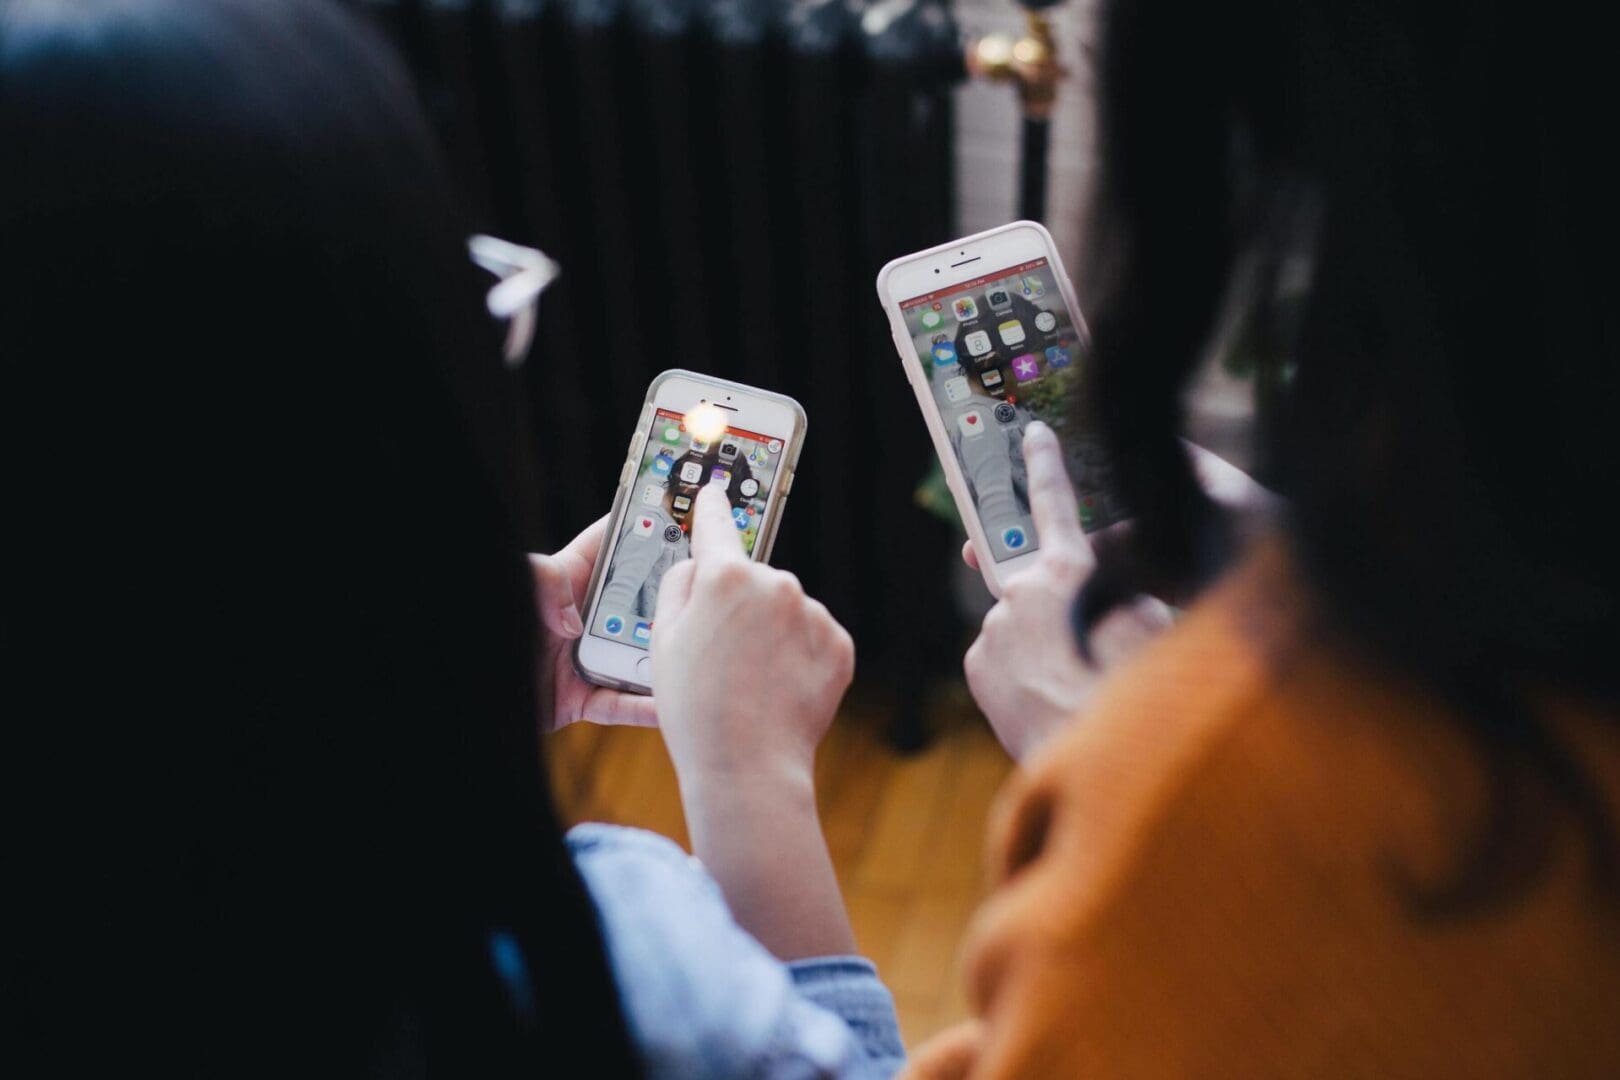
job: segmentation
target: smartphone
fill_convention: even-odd
[[[1126,510],[1111,493],[1110,463],[1101,441],[1086,432],[1074,399],[1089,342],[1084,321],[1050,234],[1038,222],[1020,221],[891,261],[879,272],[877,288],[907,375],[915,391],[951,491],[992,595],[1034,556],[1040,544],[1030,512],[1022,445],[1023,430],[1034,418],[1048,423],[1059,435],[1079,501],[1082,527],[1091,532],[1123,518]]]
[[[791,397],[688,371],[669,370],[656,377],[649,388],[620,473],[609,523],[583,607],[586,632],[575,644],[574,662],[582,677],[595,684],[638,693],[651,693],[650,641],[659,585],[668,568],[689,556],[688,535],[697,494],[708,484],[724,485],[744,550],[756,561],[768,560],[792,484],[808,421],[801,405]]]

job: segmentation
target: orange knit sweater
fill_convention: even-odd
[[[1581,833],[1568,822],[1556,830],[1548,868],[1529,893],[1476,915],[1427,919],[1415,914],[1399,881],[1443,881],[1477,835],[1487,788],[1482,763],[1443,704],[1331,649],[1313,629],[1303,589],[1280,546],[1263,546],[1170,632],[1109,679],[1083,717],[1015,777],[999,801],[989,843],[993,891],[971,926],[966,946],[968,991],[977,1019],[937,1037],[915,1055],[909,1077],[1228,1076],[1620,1077],[1620,902],[1593,889]],[[1620,816],[1620,722],[1567,710],[1549,714]]]

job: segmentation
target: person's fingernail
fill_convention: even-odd
[[[1043,421],[1033,420],[1026,426],[1024,434],[1025,441],[1037,440],[1053,436],[1052,430]]]
[[[578,609],[571,603],[562,610],[562,621],[565,628],[569,633],[578,636],[584,634],[584,625]]]

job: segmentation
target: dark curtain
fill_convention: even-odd
[[[962,74],[957,27],[937,0],[892,0],[863,7],[838,0],[792,3],[787,0],[371,0],[362,4],[407,55],[458,179],[489,232],[545,249],[565,270],[543,299],[537,348],[527,367],[549,519],[533,545],[548,550],[608,508],[624,447],[651,376],[672,366],[712,373],[794,395],[809,412],[809,435],[773,561],[796,572],[856,637],[862,681],[894,696],[901,740],[915,739],[915,703],[930,676],[957,667],[959,629],[947,586],[958,537],[919,508],[913,495],[931,460],[931,447],[875,297],[873,278],[885,260],[953,236],[950,84]]]

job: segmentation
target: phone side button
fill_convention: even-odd
[[[639,455],[643,447],[646,436],[645,431],[637,431],[632,437],[628,449],[628,456],[633,459]]]
[[[781,493],[783,498],[790,494],[796,474],[790,471],[786,476],[781,487]]]
[[[637,461],[633,457],[627,459],[622,467],[619,482],[621,486],[629,481],[632,475]]]

